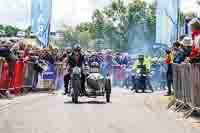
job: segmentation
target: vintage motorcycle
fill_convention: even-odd
[[[83,72],[86,77],[85,86],[86,94],[82,94],[83,95],[89,97],[95,98],[98,96],[106,96],[106,102],[108,103],[110,102],[111,88],[111,81],[109,75],[105,78],[100,74],[100,68],[98,63],[96,62],[93,62],[89,68],[89,72],[88,69],[88,67],[81,68],[76,66],[76,67],[73,68],[71,76],[71,85],[70,85],[72,101],[74,103],[78,103],[78,99],[81,94],[81,89],[82,88],[81,83],[81,73]],[[87,70],[83,69],[86,68],[87,68]]]

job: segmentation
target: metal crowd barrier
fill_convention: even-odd
[[[23,88],[32,88],[33,87],[33,83],[35,78],[35,70],[32,68],[34,68],[34,64],[31,62],[27,62],[26,64],[25,62],[24,71],[24,75]]]
[[[37,86],[37,88],[44,89],[51,89],[53,90],[64,89],[64,80],[63,82],[64,76],[64,70],[65,68],[63,63],[57,63],[55,64],[48,64],[48,70],[43,72],[40,74],[39,75],[39,80],[38,80],[39,82]]]
[[[14,67],[12,67],[13,71],[9,70],[9,63],[4,59],[0,59],[0,97],[3,91],[4,92],[8,91],[13,94],[18,95],[22,95],[27,94],[30,90],[34,89],[35,90],[46,89],[50,90],[51,89],[57,90],[60,89],[64,89],[64,80],[63,82],[65,68],[63,63],[49,64],[48,65],[48,70],[41,73],[42,74],[37,75],[37,73],[35,69],[34,68],[34,63],[32,62],[24,62],[19,60],[15,63],[13,63]],[[35,85],[35,80],[39,77],[37,85]]]
[[[191,95],[192,93],[192,101],[195,106],[200,107],[200,64],[193,64],[192,67],[192,87],[191,91],[192,89]]]
[[[24,72],[23,70],[24,74],[23,88],[32,88],[36,90],[38,89],[41,90],[45,90],[54,89],[52,90],[64,89],[64,80],[63,82],[64,74],[64,70],[65,68],[63,63],[49,64],[48,65],[48,69],[45,71],[44,71],[38,75],[36,73],[36,71],[34,69],[34,63],[30,62],[26,63],[25,62]],[[38,82],[36,86],[34,84],[36,77],[37,76],[38,76]]]
[[[1,58],[0,61],[0,90],[2,91],[10,89],[9,88],[9,71],[7,62],[5,61],[6,60]]]
[[[12,66],[4,59],[6,58],[0,58],[0,98],[12,98],[8,95],[10,91],[13,91],[12,84],[12,79],[13,81],[12,77],[11,68],[13,68],[9,66]]]
[[[195,108],[200,108],[200,64],[173,64],[173,87],[175,91],[175,96],[178,101],[190,106],[190,107]]]
[[[57,90],[61,89],[64,90],[64,80],[65,68],[65,64],[61,63],[56,63],[56,81],[55,85]]]
[[[123,82],[126,78],[125,67],[124,69],[123,65],[114,65],[112,66],[112,70],[113,78],[112,76],[113,81],[113,85],[116,86],[122,86]]]

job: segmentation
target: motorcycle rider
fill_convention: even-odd
[[[147,74],[150,72],[150,66],[151,66],[149,62],[146,60],[145,59],[144,55],[139,55],[138,59],[134,65],[133,64],[133,69],[136,73],[140,73]],[[139,84],[142,82],[142,84],[146,84],[146,86],[148,86],[150,90],[154,91],[153,90],[153,89],[151,85],[150,80],[148,76],[148,75],[145,77],[139,77],[143,80],[139,80],[135,78],[137,77],[133,77],[133,83],[134,85]]]
[[[71,73],[73,68],[76,66],[80,67],[81,68],[84,63],[84,56],[81,52],[81,46],[78,44],[77,43],[74,47],[73,53],[69,56],[68,60],[69,68],[69,72],[66,76],[65,74],[65,96],[68,92],[68,86],[70,78]],[[85,76],[82,71],[81,76],[81,89],[82,87],[81,93],[86,95],[85,84]]]

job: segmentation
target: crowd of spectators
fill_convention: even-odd
[[[12,41],[0,41],[0,58],[4,58],[9,64],[9,68],[10,76],[12,76],[16,61],[29,62],[35,63],[34,64],[34,68],[37,72],[37,74],[41,73],[44,69],[41,64],[47,64],[64,63],[67,67],[68,58],[72,53],[73,52],[73,48],[68,47],[63,50],[50,47],[45,49],[26,44],[24,42],[20,41],[14,41],[10,40]],[[111,73],[111,69],[109,69],[110,66],[115,65],[123,65],[125,69],[129,62],[128,54],[126,53],[113,53],[112,50],[107,50],[99,52],[97,52],[94,50],[82,50],[82,51],[85,56],[85,61],[89,63],[93,61],[93,60],[97,61],[100,65],[103,72],[102,73],[106,71],[110,71]]]
[[[172,47],[170,52],[173,56],[173,63],[179,64],[192,63],[200,63],[200,47],[199,49],[200,43],[200,38],[198,42],[194,42],[191,38],[185,35],[184,35],[180,37],[179,41],[175,42]]]
[[[185,35],[181,35],[183,36],[180,36],[179,40],[175,42],[171,48],[171,49],[166,50],[166,54],[165,63],[166,63],[168,67],[167,68],[167,81],[168,91],[168,95],[171,95],[171,89],[173,81],[173,69],[172,64],[185,64],[200,63],[200,39],[199,39],[196,41],[195,41],[191,38]]]
[[[13,75],[15,65],[16,61],[28,62],[32,62],[34,65],[33,69],[36,71],[35,75],[37,75],[42,72],[45,68],[44,66],[47,64],[63,63],[67,67],[65,67],[67,70],[68,61],[68,57],[72,54],[73,50],[74,49],[69,47],[62,50],[61,49],[53,48],[51,46],[48,48],[41,48],[26,44],[24,42],[18,41],[0,41],[0,58],[2,57],[9,63],[9,67],[10,77],[14,76]],[[100,52],[98,52],[94,50],[84,50],[82,49],[83,54],[85,58],[84,60],[89,64],[94,61],[98,62],[100,65],[101,70],[101,74],[105,77],[108,73],[112,75],[114,79],[117,86],[120,85],[120,87],[124,85],[127,79],[131,74],[133,64],[134,64],[135,60],[133,59],[126,53],[121,52],[115,53],[111,50],[103,50]],[[183,48],[184,46],[179,42],[178,42],[174,44],[173,48],[174,56],[177,62],[178,63],[182,63],[180,62],[185,61],[186,58],[189,54],[189,52]],[[38,79],[35,79],[34,83],[34,87],[36,86]],[[187,38],[182,38],[183,42],[184,44]],[[146,57],[149,64],[151,64],[150,61],[151,60]],[[189,48],[189,46],[185,48]],[[112,69],[114,68],[115,70]]]

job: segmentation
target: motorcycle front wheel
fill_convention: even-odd
[[[72,92],[73,90],[72,95],[72,102],[77,104],[78,102],[79,93],[81,88],[81,81],[79,80],[72,80]]]

